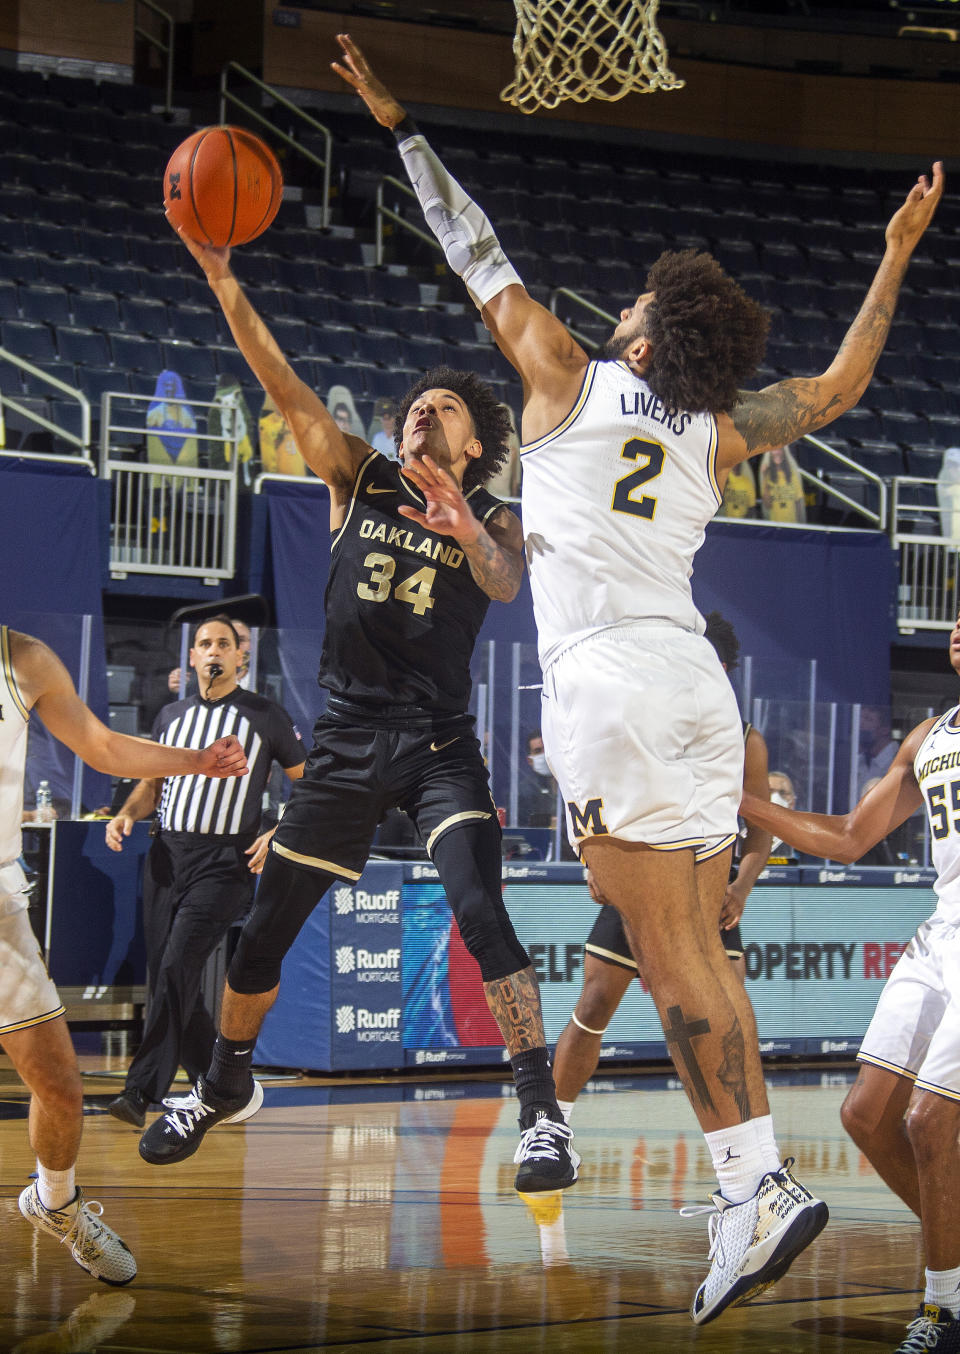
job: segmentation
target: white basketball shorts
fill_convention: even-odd
[[[56,988],[48,974],[39,945],[31,927],[27,910],[26,879],[20,866],[15,862],[0,868],[0,1037],[56,1017],[65,1013]]]
[[[549,665],[543,681],[542,730],[547,761],[567,804],[567,831],[574,849],[590,836],[607,835],[664,849],[694,848],[700,860],[725,849],[735,838],[743,775],[743,731],[733,689],[708,639],[669,624],[636,623],[599,632],[573,644]]]
[[[913,1079],[917,1087],[960,1101],[960,928],[935,913],[919,927],[884,986],[857,1058]]]

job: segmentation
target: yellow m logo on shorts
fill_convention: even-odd
[[[573,801],[568,802],[567,809],[570,819],[573,835],[578,838],[595,835],[607,835],[608,831],[602,816],[603,802],[601,797],[588,800],[583,810]]]

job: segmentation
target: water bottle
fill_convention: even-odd
[[[52,792],[48,781],[44,780],[39,783],[37,790],[34,823],[50,823],[54,821],[56,816],[52,801]]]

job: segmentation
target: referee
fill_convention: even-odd
[[[219,616],[197,626],[189,659],[197,674],[199,693],[164,707],[155,718],[152,734],[154,740],[172,746],[201,747],[222,734],[235,733],[246,755],[250,774],[227,782],[196,775],[140,780],[106,830],[107,846],[119,852],[134,823],[157,812],[154,839],[145,864],[143,898],[148,977],[148,1007],[142,1042],[128,1070],[124,1091],[107,1107],[112,1116],[141,1127],[149,1104],[162,1102],[181,1062],[192,1081],[207,1068],[217,1032],[201,995],[201,978],[206,961],[231,926],[248,912],[273,829],[261,832],[261,804],[274,760],[292,781],[301,777],[304,763],[300,738],[285,711],[273,701],[239,687],[238,674],[243,658],[238,635],[229,618]]]

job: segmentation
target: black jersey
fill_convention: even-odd
[[[218,700],[206,701],[195,695],[163,707],[155,719],[152,732],[153,740],[172,746],[200,749],[226,734],[234,734],[242,745],[248,761],[248,774],[242,777],[212,778],[194,774],[165,777],[158,811],[161,830],[231,836],[256,834],[260,824],[263,792],[275,759],[284,768],[294,767],[305,759],[300,737],[286,712],[272,700],[239,687]]]
[[[402,503],[425,511],[423,495],[401,473],[400,465],[373,450],[358,470],[345,520],[332,542],[330,571],[325,596],[326,629],[318,679],[332,694],[379,710],[402,705],[444,714],[465,712],[471,692],[470,660],[490,599],[475,582],[463,552],[452,537],[431,533],[397,511]],[[465,494],[473,512],[484,525],[503,504],[480,486]]]

